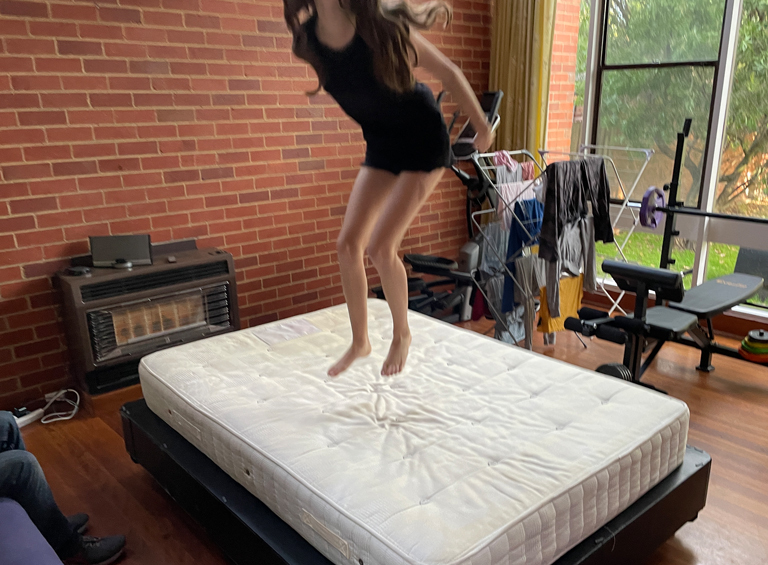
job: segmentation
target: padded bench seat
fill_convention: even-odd
[[[660,329],[671,333],[677,335],[683,334],[697,323],[698,319],[695,315],[680,310],[676,310],[663,306],[658,306],[647,309],[646,321],[649,326],[654,329]]]
[[[699,319],[709,319],[721,314],[752,297],[763,285],[763,278],[756,276],[738,273],[734,273],[710,280],[687,291],[681,302],[671,302],[667,305],[673,309],[693,314]]]

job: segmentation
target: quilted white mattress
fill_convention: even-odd
[[[391,323],[386,303],[373,299],[368,306],[373,355],[336,379],[326,377],[327,366],[349,345],[350,333],[345,305],[165,350],[145,357],[139,367],[144,394],[150,408],[264,503],[334,563],[374,565],[427,564],[549,564],[622,511],[683,462],[689,415],[686,404],[655,392],[563,363],[412,313],[413,346],[405,373],[393,378],[380,377],[379,370],[388,347]]]

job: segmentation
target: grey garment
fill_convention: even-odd
[[[493,222],[484,227],[482,231],[481,242],[480,242],[482,257],[480,268],[481,271],[488,274],[494,274],[503,270],[503,265],[502,260],[506,257],[509,235],[509,233],[503,229],[501,222]]]
[[[516,344],[525,339],[527,344],[526,326],[527,322],[525,305],[520,304],[511,311],[503,314],[506,325],[497,319],[494,338],[506,343]]]
[[[516,343],[525,338],[524,311],[524,306],[520,305],[511,311],[506,313],[502,313],[502,300],[505,282],[503,274],[499,273],[485,280],[484,289],[487,296],[488,306],[496,322],[494,335],[495,339],[508,343]]]
[[[545,333],[544,336],[544,344],[547,345],[555,345],[556,341],[556,333],[552,332],[553,333]]]
[[[504,289],[504,278],[503,274],[497,274],[486,279],[484,283],[484,287],[488,302],[488,307],[496,320],[499,316],[503,316],[502,311],[502,301]]]
[[[505,165],[500,165],[496,167],[496,185],[504,184],[523,181],[522,168],[519,164],[512,170]]]
[[[582,273],[584,274],[584,289],[589,292],[595,292],[597,287],[596,254],[594,242],[594,217],[586,216],[576,221],[565,225],[558,243],[558,251],[559,259],[553,262],[548,262],[546,268],[547,303],[551,317],[556,318],[560,316],[560,295],[559,282],[562,274],[569,276],[577,276]]]
[[[546,182],[543,219],[540,237],[540,256],[549,261],[558,259],[558,242],[565,226],[588,214],[589,209],[595,218],[595,235],[598,240],[608,243],[614,241],[614,237],[610,214],[610,191],[603,158],[589,157],[576,161],[567,161],[551,163],[546,169],[544,176]]]
[[[515,300],[523,306],[523,317],[525,344],[526,349],[532,350],[532,342],[537,308],[535,297],[540,294],[540,289],[546,282],[546,269],[548,265],[544,260],[534,255],[528,255],[518,258],[515,262],[516,269]]]

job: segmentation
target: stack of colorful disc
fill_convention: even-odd
[[[746,359],[753,362],[762,363],[768,363],[768,331],[762,330],[752,330],[742,342],[738,352]]]

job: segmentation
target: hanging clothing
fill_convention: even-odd
[[[566,225],[558,242],[558,260],[551,262],[546,262],[546,286],[549,290],[547,297],[548,306],[551,316],[556,317],[560,316],[560,299],[558,282],[563,274],[570,276],[584,275],[584,288],[589,292],[595,292],[597,288],[596,254],[594,242],[594,219],[591,215],[579,219]]]
[[[535,164],[531,161],[526,161],[521,163],[521,167],[522,171],[523,181],[528,181],[533,180],[536,176],[536,171]]]
[[[508,229],[504,229],[501,222],[494,222],[488,224],[483,230],[482,242],[480,242],[481,250],[481,263],[479,269],[483,272],[492,275],[504,270],[502,260],[506,258],[508,241]]]
[[[512,311],[501,314],[505,318],[504,323],[497,321],[495,328],[494,338],[498,340],[506,343],[519,345],[519,342],[526,340],[526,319],[527,313],[523,304],[514,307]]]
[[[510,228],[513,220],[514,204],[516,200],[526,200],[535,198],[532,182],[513,182],[500,185],[497,188],[499,196],[497,207],[497,212],[504,228],[507,232]]]
[[[535,297],[540,295],[540,288],[546,284],[545,274],[547,263],[537,256],[532,254],[520,257],[515,260],[515,268],[517,283],[515,287],[515,302],[523,305],[523,316],[525,343],[527,349],[532,350],[532,342],[537,303]]]
[[[500,273],[488,278],[485,282],[485,286],[488,302],[489,311],[498,316],[503,316],[501,311],[504,288],[504,278],[501,273]]]
[[[511,157],[507,151],[496,151],[493,158],[493,162],[496,169],[496,183],[497,187],[506,183],[521,182],[523,179],[522,169],[519,163]]]
[[[569,277],[561,279],[558,286],[560,297],[560,316],[556,317],[552,316],[547,305],[547,287],[542,287],[540,291],[542,299],[541,304],[540,315],[541,321],[538,328],[539,332],[549,333],[561,331],[565,330],[564,324],[567,317],[578,317],[578,312],[583,296],[583,274],[576,277]]]
[[[510,227],[506,258],[508,267],[514,277],[515,273],[514,263],[509,261],[521,255],[522,248],[537,242],[541,230],[544,207],[541,203],[534,199],[515,201],[514,216]],[[511,277],[505,273],[504,289],[502,307],[502,312],[508,312],[514,308],[514,283]]]
[[[596,241],[613,242],[614,238],[610,214],[610,190],[603,158],[587,158],[583,160],[556,162],[548,166],[544,174],[546,186],[544,190],[544,218],[541,230],[541,242],[539,254],[544,259],[551,262],[559,258],[558,241],[565,225],[585,216],[590,212],[589,204],[592,208]]]

